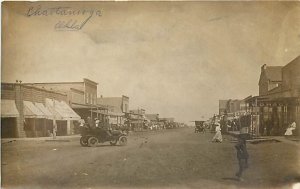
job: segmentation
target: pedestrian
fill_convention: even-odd
[[[293,122],[288,126],[287,130],[286,128],[285,136],[289,136],[293,135],[293,130],[297,129],[296,128],[296,124],[297,123]]]
[[[92,117],[87,117],[87,121],[89,128],[94,129],[95,127],[95,125],[91,118]]]
[[[111,127],[109,121],[109,117],[106,117],[105,120],[104,127],[103,125],[103,130],[106,132],[107,136],[107,137],[111,137],[112,136],[111,131]]]
[[[95,118],[95,124],[96,128],[99,128],[100,126],[100,120],[97,118]]]
[[[84,127],[85,123],[84,119],[80,119],[79,122],[79,127]]]
[[[56,139],[57,131],[57,124],[56,120],[53,120],[53,132],[52,130],[53,134],[53,139]]]
[[[248,168],[248,160],[249,156],[247,151],[246,142],[246,135],[248,134],[239,134],[238,137],[238,142],[235,146],[235,148],[237,152],[237,157],[239,165],[239,168],[236,174],[236,177],[237,175],[239,181],[243,181],[242,176],[243,171],[247,168]]]
[[[216,123],[216,128],[215,129],[216,133],[213,138],[212,141],[213,142],[217,142],[221,143],[222,141],[221,127],[219,123]]]

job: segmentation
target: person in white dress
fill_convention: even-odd
[[[294,122],[293,123],[292,122],[286,130],[285,135],[285,136],[289,136],[293,135],[293,130],[297,129],[296,128],[296,123]]]
[[[216,128],[215,129],[216,133],[213,138],[212,141],[213,142],[222,142],[222,140],[221,127],[219,123],[216,123]]]

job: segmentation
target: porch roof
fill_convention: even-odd
[[[15,104],[15,100],[13,100],[1,99],[1,117],[5,118],[12,117],[19,117],[19,113],[17,109]]]

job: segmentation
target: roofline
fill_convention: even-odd
[[[130,98],[124,95],[120,96],[115,97],[117,96],[109,97],[102,97],[104,96],[100,97],[102,96],[97,97],[97,99],[101,99],[110,98],[121,98],[119,99],[125,98],[129,99]]]
[[[92,83],[96,85],[98,85],[98,83],[89,79],[85,78],[82,79],[85,81],[87,81]]]
[[[87,107],[96,108],[101,108],[106,109],[108,108],[103,105],[98,104],[94,105],[96,104],[85,104],[72,102],[71,105],[71,106],[74,105],[78,105]]]
[[[68,94],[64,93],[58,91],[50,90],[34,86],[30,86],[25,84],[25,86],[22,82],[21,84],[19,83],[13,83],[1,82],[1,86],[2,84],[13,85],[20,85],[22,86],[23,84],[23,87],[34,88],[34,89],[48,92],[62,95],[67,96],[67,95]]]
[[[300,55],[299,55],[290,61],[284,66],[283,65],[284,68],[288,66],[289,64],[293,63],[296,59],[300,57]]]
[[[124,95],[122,95],[122,98],[126,98],[129,99],[129,97]]]
[[[75,81],[67,82],[69,81],[65,82],[37,82],[25,83],[21,83],[26,85],[29,84],[68,84],[72,83],[70,84],[79,83],[84,83],[85,81],[90,82],[94,84],[98,85],[98,83],[86,78],[83,78],[83,81]]]
[[[270,67],[274,67],[272,68],[276,67],[281,68],[285,66],[266,66],[266,68]]]
[[[71,84],[78,83],[85,83],[83,82],[36,82],[32,83],[21,83],[25,85],[41,84],[68,84],[73,83]]]

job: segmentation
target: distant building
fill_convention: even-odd
[[[170,123],[171,123],[175,122],[175,118],[159,118],[159,121]]]
[[[145,116],[149,121],[154,122],[158,122],[159,120],[159,114],[145,114]]]
[[[244,114],[246,111],[246,104],[244,100],[232,99],[228,99],[230,100],[219,100],[219,115],[228,115],[232,116]]]
[[[126,115],[135,131],[139,131],[143,129],[147,129],[145,127],[145,119],[146,121],[145,112],[146,112],[145,109],[137,109],[133,110],[130,110],[128,114]]]
[[[228,100],[219,100],[219,115],[223,115],[227,113],[228,111],[228,109],[227,104]]]
[[[124,96],[118,97],[102,97],[102,96],[97,98],[97,105],[105,107],[107,107],[109,111],[108,112],[109,117],[110,119],[110,123],[117,125],[120,124],[124,124],[126,114],[129,113],[129,97],[122,95]]]
[[[111,110],[112,111],[116,113],[129,113],[129,97],[122,95],[124,96],[118,97],[102,97],[102,96],[97,98],[97,104],[100,105],[109,106]]]

